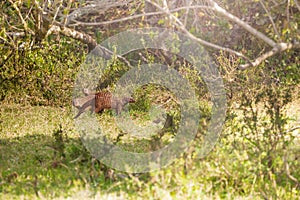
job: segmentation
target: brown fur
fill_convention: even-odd
[[[90,95],[87,96],[89,97],[88,100],[81,106],[75,105],[76,101],[76,100],[73,101],[73,105],[79,109],[79,111],[77,115],[76,114],[75,119],[81,115],[88,107],[92,107],[92,111],[96,113],[102,113],[104,109],[115,109],[117,113],[118,114],[119,114],[123,107],[128,103],[134,103],[135,101],[134,99],[130,97],[126,97],[121,99],[113,99],[113,102],[112,99],[112,94],[109,92],[100,92]]]

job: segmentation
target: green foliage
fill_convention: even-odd
[[[65,149],[64,138],[62,127],[62,125],[60,124],[58,129],[53,132],[53,136],[54,140],[53,147],[55,150],[55,155],[59,155],[56,157],[62,158],[60,157],[65,157],[65,152],[64,154]]]
[[[150,99],[151,98],[147,97],[147,93],[146,92],[142,92],[141,88],[138,92],[138,90],[135,91],[135,98],[137,99],[135,103],[129,106],[133,109],[131,110],[135,110],[141,112],[148,112],[150,110],[151,104]]]
[[[270,197],[277,198],[281,195],[279,187],[282,187],[287,184],[294,189],[297,188],[298,181],[295,181],[294,176],[299,176],[299,162],[289,158],[289,153],[294,154],[293,147],[298,144],[295,140],[291,118],[295,116],[287,109],[298,99],[300,74],[299,71],[299,60],[292,52],[280,55],[281,59],[271,59],[260,66],[256,68],[244,71],[235,70],[238,63],[233,57],[227,57],[221,53],[218,60],[222,69],[225,73],[227,90],[230,91],[229,108],[229,114],[227,124],[229,131],[226,136],[226,140],[234,142],[233,151],[244,152],[248,155],[243,166],[244,168],[249,161],[258,165],[250,169],[253,176],[254,175],[258,185],[264,190],[263,195]]]
[[[0,50],[1,54],[7,55],[8,58],[0,69],[0,92],[0,99],[8,102],[23,103],[27,102],[33,105],[65,105],[69,104],[75,77],[77,71],[83,58],[83,50],[78,43],[69,44],[65,38],[61,38],[61,44],[56,44],[53,42],[46,42],[39,48],[32,50],[6,51],[4,49]]]

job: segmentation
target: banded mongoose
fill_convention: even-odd
[[[115,109],[117,114],[121,113],[120,112],[127,103],[134,103],[135,101],[132,97],[116,98],[115,97],[112,101],[112,94],[109,92],[105,92],[101,91],[103,92],[98,92],[96,93],[91,95],[92,97],[87,100],[82,106],[76,106],[74,100],[73,105],[79,109],[79,111],[77,115],[76,115],[74,119],[75,119],[81,115],[87,108],[91,106],[92,107],[92,111],[96,113],[102,113],[104,109]]]

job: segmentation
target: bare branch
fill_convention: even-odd
[[[284,158],[285,170],[286,174],[288,177],[290,179],[296,183],[298,186],[299,184],[299,183],[298,179],[293,176],[292,175],[290,171],[289,165],[287,160],[287,156],[285,152]]]
[[[168,6],[169,2],[166,0],[159,1],[164,5],[160,5],[153,0],[145,0],[149,3],[157,8],[157,12],[144,13],[113,20],[100,22],[83,22],[76,20],[79,17],[90,14],[91,10],[94,14],[103,13],[108,9],[119,6],[126,5],[134,0],[120,1],[115,1],[111,0],[103,2],[98,2],[90,1],[80,5],[84,5],[85,7],[75,10],[71,14],[61,13],[64,10],[70,11],[72,0],[69,0],[67,5],[62,4],[62,0],[55,1],[56,4],[47,10],[49,5],[46,3],[42,4],[38,1],[34,0],[35,6],[39,12],[38,15],[38,20],[35,19],[35,30],[30,29],[28,20],[32,20],[28,14],[22,16],[21,10],[18,6],[18,2],[14,2],[13,0],[9,0],[18,15],[23,26],[21,29],[16,27],[17,32],[29,33],[42,40],[45,37],[53,33],[59,33],[75,39],[87,44],[90,50],[94,49],[97,45],[97,41],[89,35],[71,28],[66,27],[67,23],[69,27],[72,26],[82,25],[95,26],[104,25],[122,22],[148,16],[159,15],[167,17],[169,22],[172,26],[176,26],[177,30],[183,32],[190,39],[210,48],[225,51],[245,59],[248,63],[240,66],[240,69],[245,69],[251,66],[256,66],[258,65],[268,58],[278,53],[291,49],[298,48],[299,45],[295,43],[277,43],[266,35],[232,14],[218,5],[215,0],[204,0],[207,2],[200,5],[193,5],[190,0],[185,6],[175,8]],[[265,53],[253,60],[251,60],[241,52],[216,44],[195,36],[186,28],[188,13],[192,8],[196,13],[198,9],[212,10],[212,13],[217,14],[238,25],[249,33],[262,40],[267,44],[272,47],[272,50]],[[280,41],[280,35],[273,20],[270,12],[266,7],[264,2],[260,0],[260,3],[267,14],[275,32]],[[289,9],[292,1],[288,0],[286,9],[288,20],[290,20],[290,16]],[[173,13],[184,10],[186,15],[182,18]],[[118,55],[116,56],[129,65],[131,64],[126,59]],[[112,56],[113,53],[106,49],[106,54]],[[299,5],[297,0],[294,0],[296,6],[299,10]],[[58,18],[62,19],[60,24]],[[29,13],[32,9],[32,6],[29,11]]]
[[[265,6],[263,2],[261,1],[263,0],[260,0],[260,3],[267,14],[271,23],[272,23],[273,29],[279,40],[281,41],[279,32],[278,31],[275,24],[269,11]]]
[[[213,10],[222,15],[228,19],[236,23],[246,30],[250,33],[257,37],[261,39],[268,44],[273,47],[277,46],[276,45],[276,42],[275,42],[264,34],[260,32],[248,24],[237,17],[228,12],[224,9],[219,6],[215,1],[211,0],[207,0],[211,5]]]
[[[176,21],[178,25],[177,27],[182,31],[191,39],[198,42],[203,45],[209,47],[220,50],[228,52],[236,55],[243,58],[249,62],[251,62],[249,58],[248,58],[244,55],[241,53],[228,48],[223,47],[216,44],[214,44],[199,38],[190,33],[185,27],[182,22],[169,11],[169,12],[166,10],[162,8],[162,7],[155,3],[150,0],[145,0],[150,3],[156,7],[163,12],[164,12]]]
[[[9,1],[12,5],[15,10],[17,11],[18,15],[21,20],[25,30],[26,31],[33,35],[35,35],[34,31],[33,31],[29,28],[27,23],[24,19],[22,15],[20,10],[16,4],[17,2],[14,3],[12,0],[9,0]]]
[[[61,27],[58,25],[52,25],[50,29],[48,30],[47,35],[47,36],[53,33],[59,34],[60,33],[68,37],[70,37],[80,41],[84,43],[85,44],[87,44],[90,50],[94,49],[97,45],[97,42],[89,35],[63,26]]]
[[[300,10],[300,3],[299,5],[298,0],[294,0],[295,3],[297,8],[298,8],[299,12]]]
[[[78,21],[74,19],[71,20],[75,22],[77,23],[75,24],[69,25],[71,26],[84,25],[93,26],[106,25],[116,23],[132,20],[134,19],[143,17],[148,16],[164,14],[164,12],[150,12],[152,13],[147,13],[139,14],[131,16],[125,17],[119,19],[107,21],[99,22],[86,22]]]
[[[97,44],[96,40],[95,40],[89,35],[63,26],[61,27],[57,25],[52,25],[47,34],[48,35],[54,33],[58,34],[61,33],[61,34],[72,38],[80,41],[88,45],[89,49],[89,51],[96,49],[98,54],[106,59],[110,59],[113,57],[114,53],[108,49],[102,46]],[[125,63],[129,66],[131,66],[130,62],[127,59],[120,55],[116,55],[116,57]]]
[[[228,52],[236,55],[245,59],[248,63],[240,66],[239,69],[245,69],[251,66],[257,66],[265,60],[270,57],[276,54],[290,49],[299,48],[299,43],[277,43],[268,37],[251,26],[237,17],[229,13],[224,9],[220,7],[217,3],[212,0],[208,0],[211,7],[208,8],[222,15],[228,19],[236,23],[249,32],[255,36],[261,39],[268,44],[274,48],[272,50],[265,53],[257,58],[252,62],[249,58],[245,56],[241,53],[228,48],[223,47],[216,44],[211,43],[200,38],[196,37],[187,30],[182,22],[176,17],[172,13],[172,11],[162,7],[156,3],[150,0],[145,0],[150,3],[169,16],[176,22],[178,28],[182,31],[191,39],[198,42],[203,45]],[[274,23],[272,19],[272,23],[278,35],[279,35]],[[269,17],[271,17],[269,13]]]
[[[113,57],[114,53],[108,49],[102,46],[97,44],[97,43],[90,35],[71,29],[63,26],[61,27],[57,25],[52,25],[47,34],[48,35],[54,33],[58,34],[61,33],[61,34],[72,38],[80,41],[88,45],[90,51],[95,49],[99,55],[106,59],[110,59]],[[127,59],[120,55],[116,55],[116,57],[125,63],[129,66],[131,66],[130,62]]]
[[[289,10],[290,4],[290,0],[287,0],[286,14],[287,16],[287,22],[288,26],[290,23],[290,14]]]
[[[187,24],[188,17],[190,9],[191,8],[187,8],[185,13],[184,22],[185,27]],[[191,6],[192,5],[192,1],[188,1],[188,6]]]
[[[300,48],[300,47],[299,43],[278,43],[272,50],[267,52],[255,59],[255,61],[242,65],[238,66],[240,67],[238,68],[243,70],[248,68],[252,66],[257,66],[263,62],[265,60],[270,57],[275,55],[276,54],[287,50],[292,49]]]
[[[105,25],[122,22],[132,20],[138,18],[150,16],[159,15],[165,14],[165,11],[158,11],[156,12],[152,12],[139,14],[131,16],[125,17],[119,19],[107,21],[101,22],[84,22],[73,19],[71,20],[77,23],[75,24],[69,25],[72,26],[83,25],[94,26]],[[190,9],[200,9],[198,8],[207,9],[211,9],[211,7],[205,6],[183,6],[185,7],[181,7],[174,9],[170,10],[171,13],[176,12],[183,10]]]
[[[60,0],[59,5],[56,10],[55,13],[54,17],[53,18],[52,25],[54,23],[58,15],[58,13],[62,6],[63,0]]]
[[[75,19],[85,14],[89,14],[93,12],[97,12],[97,14],[103,13],[109,9],[111,9],[111,8],[125,5],[133,1],[134,0],[116,1],[112,1],[106,0],[108,1],[93,1],[84,7],[78,9],[74,11],[69,15],[67,16],[65,24],[69,24],[72,21],[76,21]]]

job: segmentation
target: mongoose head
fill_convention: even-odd
[[[134,98],[130,97],[128,99],[129,104],[130,103],[135,103],[136,102]]]
[[[135,103],[136,102],[134,98],[130,97],[120,97],[122,98],[117,97],[113,97],[113,100],[111,101],[115,101],[120,103],[124,105],[128,103]]]
[[[122,99],[123,103],[135,103],[136,102],[134,98],[130,97],[125,97]]]
[[[79,108],[81,106],[79,100],[77,99],[73,99],[72,103],[74,107]]]
[[[85,96],[92,95],[96,94],[96,92],[94,92],[87,88],[83,88],[82,91]]]

